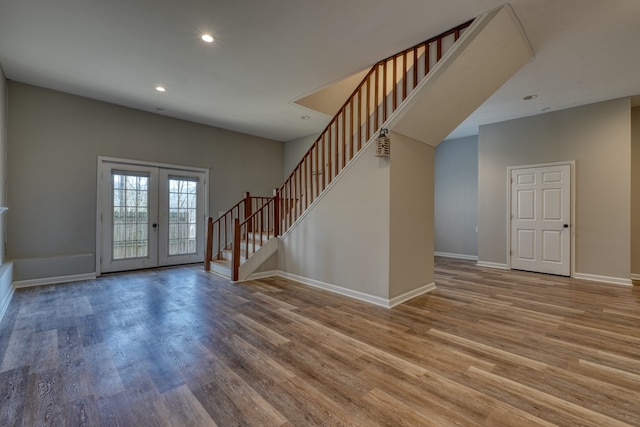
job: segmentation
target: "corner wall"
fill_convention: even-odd
[[[0,207],[7,207],[6,187],[7,145],[8,106],[7,82],[1,66],[0,67]],[[12,279],[12,262],[5,262],[5,251],[7,223],[7,213],[0,215],[0,320],[2,320],[13,294]]]
[[[506,201],[507,189],[507,166],[527,165],[576,160],[576,206],[574,230],[575,234],[575,273],[629,281],[630,272],[631,176],[631,110],[629,97],[595,104],[479,127],[479,170],[478,174],[479,222],[478,247],[479,261],[500,264],[507,263],[506,231],[508,222]]]
[[[18,281],[63,276],[81,275],[95,272],[97,157],[103,156],[210,169],[209,195],[209,213],[214,214],[227,209],[239,200],[245,191],[258,195],[272,195],[273,188],[282,184],[283,168],[283,143],[275,141],[158,115],[16,82],[9,82],[8,192],[11,211],[8,217],[7,256],[14,260],[14,280]]]
[[[476,228],[478,224],[478,135],[468,137],[443,141],[437,147],[435,151],[435,253],[462,258],[477,259],[478,249],[478,242]]]
[[[434,287],[434,165],[435,149],[431,146],[397,133],[391,132],[390,186],[389,261],[389,298],[392,299],[425,287]]]
[[[640,280],[640,107],[636,107],[631,109],[631,123],[632,121],[631,134],[632,138],[631,143],[631,233],[631,277],[635,280]]]

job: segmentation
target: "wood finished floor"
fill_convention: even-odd
[[[234,285],[195,266],[109,276],[89,282],[18,290],[0,326],[0,426],[66,425],[71,426],[277,426],[346,425],[369,426],[528,426],[595,426],[640,425],[640,287],[612,286],[551,276],[479,268],[466,261],[436,259],[436,290],[391,310],[380,308],[281,279],[266,279]]]

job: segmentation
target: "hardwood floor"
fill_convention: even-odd
[[[71,426],[238,426],[384,425],[395,426],[572,426],[640,425],[640,287],[612,286],[551,276],[477,268],[471,262],[437,258],[435,291],[388,310],[277,278],[233,285],[194,266],[109,276],[89,282],[18,290],[0,327],[0,426],[66,425]]]

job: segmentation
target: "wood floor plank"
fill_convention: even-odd
[[[558,420],[560,425],[577,424],[596,427],[603,426],[627,426],[632,425],[599,413],[583,406],[577,405],[558,397],[550,395],[546,393],[501,376],[472,367],[468,371],[470,377],[487,383],[496,388],[504,390],[510,393],[531,401],[535,401],[539,405],[546,409],[545,413],[541,414],[541,418],[547,417],[551,417],[551,411],[564,418]],[[556,422],[555,418],[552,422]]]
[[[31,426],[41,426],[64,425],[64,402],[63,391],[61,387],[62,379],[57,370],[44,372],[31,374],[30,373],[26,393],[26,403],[24,413],[24,425]]]
[[[65,404],[63,419],[67,426],[90,427],[100,427],[104,426],[97,404],[92,396],[89,397],[78,399]]]
[[[180,386],[163,394],[164,403],[167,408],[169,413],[169,417],[168,421],[169,425],[178,426],[209,427],[216,427],[216,424],[193,394],[186,385]]]
[[[435,258],[436,289],[389,310],[276,277],[235,284],[191,266],[110,275],[84,282],[17,290],[0,328],[0,425],[175,426],[191,425],[372,426],[523,426],[576,425],[593,426],[640,425],[640,287],[615,286],[561,277],[477,267],[470,261]]]
[[[29,368],[25,366],[21,368],[0,372],[0,396],[1,400],[0,411],[0,426],[19,426],[23,425],[23,419],[27,395],[27,391]]]
[[[48,331],[36,332],[33,335],[33,350],[32,348],[34,363],[31,364],[31,373],[40,373],[51,370],[56,369],[59,363],[58,344],[58,336],[56,330],[46,330]]]
[[[102,343],[84,347],[84,355],[91,381],[94,392],[92,394],[95,398],[99,398],[109,396],[124,391],[124,386],[122,383],[118,370],[115,365],[112,356],[111,351],[106,344]]]

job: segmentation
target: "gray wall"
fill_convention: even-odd
[[[6,167],[7,163],[6,159],[7,139],[7,105],[7,83],[1,65],[0,68],[0,206],[7,207],[6,194]],[[4,248],[5,244],[7,213],[0,216],[0,321],[7,309],[13,292],[12,283],[12,263],[4,263]]]
[[[575,273],[629,280],[630,270],[630,255],[631,119],[630,98],[619,99],[480,127],[479,138],[479,213],[478,253],[480,262],[507,263],[506,237],[507,221],[506,193],[507,189],[506,171],[508,166],[512,166],[576,160],[576,221],[573,225],[575,234]]]
[[[0,207],[7,207],[6,181],[7,169],[7,139],[8,117],[8,99],[7,82],[2,68],[0,64]],[[0,216],[0,264],[1,266],[5,258],[6,214]]]
[[[389,298],[399,297],[422,287],[432,285],[434,280],[434,256],[433,252],[434,230],[434,166],[435,150],[432,146],[392,131],[390,135],[391,143],[389,203]]]
[[[632,131],[631,160],[632,164],[631,171],[632,175],[631,184],[631,216],[632,220],[631,225],[631,272],[635,280],[640,280],[640,107],[631,109]]]
[[[478,135],[464,138],[444,141],[437,146],[435,153],[435,252],[471,258],[477,257],[477,235],[476,231],[478,211]]]
[[[15,280],[88,273],[95,271],[96,199],[96,168],[98,156],[105,156],[210,169],[209,213],[214,214],[229,207],[240,199],[245,190],[257,194],[271,194],[273,188],[281,184],[283,176],[283,143],[179,120],[15,82],[9,82],[8,193],[11,213],[8,217],[8,243],[7,256],[15,260]]]
[[[319,135],[313,134],[284,143],[284,177],[287,178],[300,161],[304,155],[315,141]]]

